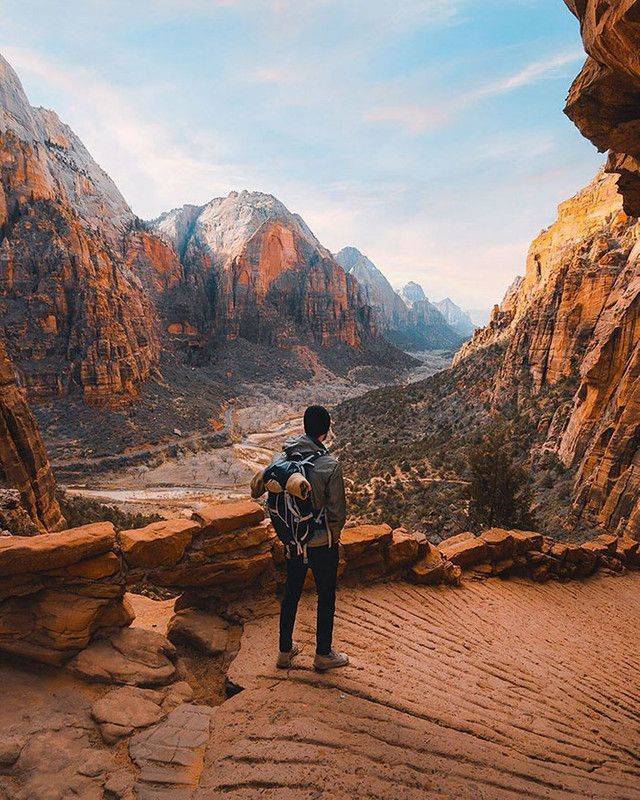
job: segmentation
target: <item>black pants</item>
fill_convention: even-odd
[[[324,655],[328,654],[332,647],[332,640],[334,619],[338,560],[339,560],[337,544],[330,548],[325,546],[308,547],[307,554],[308,564],[305,564],[302,556],[293,556],[286,561],[287,574],[284,594],[281,605],[279,650],[286,653],[291,650],[293,632],[298,604],[303,588],[308,568],[312,568],[318,597],[317,606],[316,653]]]

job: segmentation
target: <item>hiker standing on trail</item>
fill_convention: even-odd
[[[324,445],[331,423],[330,413],[323,406],[311,405],[304,412],[304,434],[290,438],[283,444],[283,451],[275,456],[267,469],[256,474],[252,482],[252,497],[257,498],[268,491],[268,510],[276,532],[286,549],[286,584],[281,606],[278,667],[287,669],[300,648],[292,639],[297,609],[308,569],[313,572],[317,593],[317,614],[315,670],[324,671],[348,664],[348,655],[332,650],[332,645],[340,535],[346,519],[346,500],[341,466]]]

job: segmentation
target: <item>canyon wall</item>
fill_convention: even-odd
[[[640,216],[640,50],[638,43],[640,36],[640,2],[636,0],[565,0],[566,4],[579,20],[585,49],[588,55],[586,63],[570,89],[565,111],[583,134],[595,144],[600,151],[610,150],[606,170],[618,174],[618,186],[624,198],[624,208],[629,215]]]
[[[58,529],[65,523],[55,498],[55,483],[36,423],[29,409],[23,392],[16,384],[14,370],[3,343],[0,338],[0,489],[8,487],[17,489],[20,495],[20,503],[1,503],[5,507],[0,509],[0,529],[10,525],[14,532],[35,533]],[[29,517],[25,519],[24,510]]]
[[[98,167],[77,137],[52,112],[30,106],[18,78],[8,64],[0,56],[0,320],[10,354],[23,373],[30,397],[40,399],[76,393],[89,402],[112,403],[133,397],[158,364],[159,352],[156,311],[140,278],[122,258],[123,245],[136,219],[109,177]]]
[[[566,466],[576,469],[574,519],[640,539],[640,244],[640,225],[623,211],[614,176],[600,174],[586,189],[559,206],[558,220],[531,243],[524,277],[494,312],[490,324],[475,335],[456,357],[456,365],[491,345],[502,344],[505,350],[496,374],[492,401],[498,405],[513,397],[518,401],[558,388],[558,399],[551,415],[538,421],[544,441],[543,450],[554,450]]]
[[[223,344],[241,337],[255,343],[288,347],[349,348],[393,364],[403,357],[392,348],[379,349],[379,317],[371,310],[355,278],[348,276],[302,220],[271,195],[246,191],[215,199],[202,206],[183,206],[147,225],[135,216],[107,174],[97,165],[77,136],[50,111],[31,106],[13,69],[0,56],[0,328],[14,363],[21,370],[30,398],[40,401],[71,397],[99,406],[123,406],[137,396],[146,380],[160,376],[161,342],[187,363],[194,349],[202,362]]]

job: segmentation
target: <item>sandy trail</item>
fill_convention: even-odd
[[[206,765],[196,797],[201,800],[217,797],[299,800],[310,798],[506,798],[640,798],[640,701],[638,637],[640,633],[640,575],[601,577],[582,583],[536,585],[525,581],[469,581],[459,590],[416,587],[401,583],[341,592],[336,624],[336,640],[352,657],[352,666],[323,677],[312,671],[314,609],[311,596],[304,599],[297,635],[304,648],[297,667],[284,674],[271,667],[277,622],[272,608],[246,626],[240,654],[231,667],[230,678],[246,689],[216,710]]]

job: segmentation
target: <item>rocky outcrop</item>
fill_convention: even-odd
[[[542,449],[556,452],[563,462],[577,472],[573,520],[640,539],[640,418],[638,403],[640,388],[640,252],[638,223],[625,214],[612,176],[600,175],[584,190],[559,207],[558,220],[534,241],[529,251],[525,277],[494,312],[490,324],[475,335],[456,357],[457,364],[491,345],[501,343],[505,349],[495,380],[494,403],[515,396],[521,404],[556,387],[558,397],[538,423],[545,442]]]
[[[10,536],[0,538],[0,651],[51,664],[61,664],[87,646],[94,635],[101,631],[129,625],[134,616],[124,601],[125,582],[121,558],[115,550],[116,536],[112,523],[104,522],[56,533],[26,537]]]
[[[592,141],[600,151],[610,150],[606,170],[618,174],[618,187],[624,199],[624,210],[632,216],[640,216],[640,56],[638,48],[638,39],[640,28],[640,6],[636,0],[565,0],[567,5],[580,21],[581,32],[588,59],[569,91],[565,112],[579,128],[582,134]]]
[[[51,664],[67,663],[70,670],[90,681],[152,688],[174,682],[178,674],[176,644],[229,660],[238,652],[241,630],[229,609],[238,604],[273,597],[283,586],[285,553],[260,505],[250,500],[204,506],[192,520],[170,520],[116,534],[111,522],[98,523],[57,533],[29,537],[9,536],[0,538],[0,651]],[[600,568],[622,573],[626,568],[640,568],[640,541],[605,534],[581,545],[549,539],[538,533],[494,528],[476,536],[468,531],[449,538],[436,547],[420,534],[401,528],[367,524],[350,527],[342,531],[339,573],[345,585],[357,585],[392,578],[407,577],[415,583],[459,585],[464,570],[474,570],[479,576],[519,574],[538,580],[585,578]],[[156,590],[170,588],[178,596],[167,637],[155,631],[128,627],[135,616],[124,595],[126,585]],[[101,724],[111,725],[106,735],[119,738],[117,727],[143,727],[133,718],[130,724],[112,713],[112,703],[96,712]],[[311,572],[306,588],[314,586]]]
[[[0,338],[0,489],[8,488],[17,490],[20,495],[11,502],[9,497],[0,504],[0,529],[9,529],[13,533],[43,532],[60,528],[65,523],[55,497],[55,482],[35,419],[29,409],[23,392],[16,384],[14,370]]]

